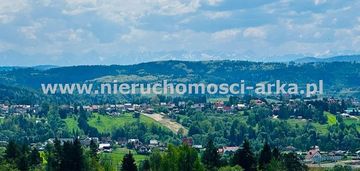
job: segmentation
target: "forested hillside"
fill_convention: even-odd
[[[359,87],[360,79],[360,63],[348,62],[316,63],[306,63],[302,64],[290,63],[263,63],[240,61],[212,61],[198,62],[176,61],[163,61],[161,62],[154,62],[122,66],[118,65],[104,66],[79,66],[52,68],[45,70],[41,70],[34,68],[16,68],[9,70],[4,70],[0,71],[0,83],[11,85],[18,85],[40,89],[40,83],[67,83],[82,82],[94,80],[99,81],[111,81],[116,78],[119,81],[131,82],[135,81],[150,82],[165,79],[175,82],[211,82],[215,83],[224,82],[230,83],[237,82],[244,80],[251,83],[266,81],[282,80],[288,82],[294,82],[300,84],[324,80],[327,90],[335,91],[345,88],[355,88]]]

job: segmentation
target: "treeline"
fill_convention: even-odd
[[[212,140],[209,140],[206,146],[206,151],[200,152],[185,144],[179,146],[169,145],[166,151],[155,150],[144,160],[137,165],[132,153],[130,152],[124,156],[122,162],[115,165],[119,165],[117,170],[128,171],[166,171],[170,170],[175,171],[242,171],[255,171],[259,170],[274,171],[280,170],[287,171],[304,171],[308,169],[301,161],[295,153],[281,154],[275,147],[272,151],[269,144],[265,143],[262,150],[258,153],[253,152],[249,141],[245,140],[241,148],[233,154],[227,155],[220,155]],[[82,147],[78,139],[74,139],[73,141],[61,142],[56,138],[53,143],[49,143],[41,155],[36,148],[31,149],[26,145],[19,145],[14,141],[10,141],[0,161],[0,170],[15,171],[15,170],[28,171],[42,170],[53,171],[93,171],[112,170],[111,163],[108,159],[102,159],[97,152],[97,144],[92,140],[89,147]]]
[[[139,64],[135,65],[121,66],[114,65],[110,66],[84,66],[62,67],[45,70],[39,70],[32,68],[20,68],[0,71],[0,83],[11,85],[19,85],[39,89],[41,83],[66,83],[83,82],[107,76],[114,76],[114,78],[122,78],[116,76],[137,76],[143,78],[151,76],[156,77],[160,80],[166,79],[177,82],[211,82],[220,83],[238,82],[245,79],[248,83],[255,83],[265,81],[272,81],[279,80],[287,82],[294,82],[303,85],[309,82],[316,82],[319,80],[324,80],[324,83],[333,91],[345,88],[358,87],[360,80],[359,73],[360,63],[344,62],[320,63],[306,63],[302,64],[296,63],[267,63],[239,61],[213,61],[199,62],[177,61],[163,61],[161,62],[152,62]],[[130,83],[133,79],[126,81]],[[148,82],[155,81],[150,79]]]
[[[14,141],[10,141],[8,144],[4,153],[1,157],[0,160],[0,170],[8,171],[17,170],[26,171],[31,169],[32,170],[40,170],[42,167],[42,163],[43,161],[38,150],[35,148],[30,149],[27,144],[18,144]]]
[[[105,170],[103,166],[100,165],[99,157],[97,153],[97,144],[93,141],[91,141],[89,148],[82,147],[79,139],[75,139],[72,141],[60,142],[57,138],[53,143],[49,143],[41,154],[35,147],[30,150],[28,145],[20,143],[17,143],[13,140],[9,142],[4,153],[0,159],[0,170],[9,171],[39,171],[43,170],[52,171],[98,171]]]
[[[360,134],[355,123],[353,124],[346,124],[341,116],[336,116],[336,123],[332,124],[321,124],[315,121],[308,121],[294,120],[295,123],[291,123],[289,120],[273,119],[271,115],[272,111],[270,109],[263,107],[254,107],[253,109],[246,111],[242,114],[233,115],[195,112],[191,115],[182,115],[176,116],[179,123],[189,127],[189,135],[193,138],[195,142],[202,144],[206,141],[206,137],[213,137],[215,144],[223,146],[236,146],[242,143],[247,138],[254,142],[255,149],[259,149],[261,146],[261,142],[266,141],[273,145],[276,145],[282,148],[289,146],[293,146],[301,150],[305,151],[314,145],[319,145],[324,151],[339,150],[348,150],[353,152],[360,147],[358,143],[351,143],[360,139]],[[322,113],[318,115],[324,115]]]

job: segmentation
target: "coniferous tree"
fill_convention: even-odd
[[[61,159],[62,152],[62,148],[60,140],[56,138],[54,142],[53,157],[53,163],[52,165],[54,170],[58,170],[60,169]]]
[[[55,149],[53,145],[51,144],[47,144],[45,148],[45,155],[47,163],[46,166],[46,170],[49,171],[54,171],[57,164],[55,161],[54,150]]]
[[[61,155],[59,163],[60,167],[60,170],[70,170],[74,167],[73,163],[73,159],[74,155],[72,147],[72,143],[67,141],[63,143]]]
[[[237,150],[233,157],[233,164],[238,165],[239,165],[246,171],[255,171],[256,169],[256,161],[253,154],[251,150],[250,144],[248,140],[245,140],[242,146],[242,149]]]
[[[280,159],[281,155],[279,150],[277,150],[279,149],[275,147],[272,151],[272,158],[278,160]]]
[[[220,157],[217,151],[217,149],[214,145],[212,140],[210,139],[209,138],[207,145],[206,144],[206,149],[203,154],[202,158],[202,162],[205,164],[208,169],[212,169],[216,168],[220,166]]]
[[[22,171],[26,171],[29,170],[29,164],[26,153],[24,151],[23,155],[22,153],[18,159],[17,164],[17,168]]]
[[[149,160],[143,160],[141,163],[139,170],[140,171],[150,171],[150,169],[151,169]]]
[[[184,144],[179,147],[179,153],[178,166],[180,171],[183,171],[194,170],[197,165],[199,165],[200,161],[198,158],[198,154],[196,150],[187,145]]]
[[[8,144],[5,151],[4,158],[9,162],[15,162],[16,159],[19,158],[21,153],[19,148],[17,144],[16,145],[15,141],[11,140]]]
[[[267,164],[264,170],[269,171],[286,171],[286,168],[283,162],[279,160],[273,159],[272,159],[269,164]]]
[[[98,146],[93,139],[92,141],[91,139],[90,144],[90,153],[91,157],[97,159],[98,157],[97,156],[97,152]]]
[[[263,148],[260,153],[259,160],[259,167],[260,169],[264,169],[267,164],[270,163],[270,162],[272,158],[272,154],[271,149],[268,143],[266,142],[263,147]]]
[[[137,171],[137,167],[135,163],[135,161],[133,157],[133,156],[129,150],[129,153],[124,156],[123,159],[121,169],[123,171]]]
[[[29,156],[29,165],[32,166],[36,166],[40,164],[41,163],[41,159],[40,154],[36,148],[33,148]]]
[[[307,166],[302,163],[301,163],[299,159],[295,153],[287,153],[289,154],[285,154],[283,158],[285,165],[285,166],[287,169],[287,171],[306,171],[308,170]]]
[[[149,158],[151,170],[159,170],[161,166],[161,162],[162,158],[159,150],[154,150],[151,154]]]
[[[84,159],[83,150],[81,146],[80,140],[76,138],[73,143],[72,149],[73,151],[73,156],[72,160],[73,158],[74,167],[73,169],[77,171],[80,171],[85,170],[85,163]]]

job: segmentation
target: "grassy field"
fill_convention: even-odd
[[[118,168],[121,164],[122,160],[124,156],[124,155],[129,153],[129,149],[121,148],[116,148],[110,153],[102,153],[101,156],[102,159],[111,159],[111,165],[114,170],[118,170],[115,168]],[[131,150],[130,150],[133,155],[134,158],[136,162],[137,166],[139,166],[139,165],[142,160],[144,160],[149,156],[144,155],[140,155],[135,152],[137,151]]]
[[[328,121],[327,121],[329,125],[333,125],[337,123],[336,116],[335,115],[328,112],[324,112],[324,113],[327,117]]]
[[[2,124],[4,120],[4,117],[0,117],[0,124]]]
[[[357,119],[353,118],[348,118],[344,119],[344,123],[347,125],[350,125],[355,124],[358,131],[360,132],[360,117],[357,117]]]
[[[328,124],[322,124],[314,122],[311,122],[311,125],[315,127],[317,131],[321,133],[322,134],[327,134],[328,132]],[[307,123],[308,121],[307,120],[297,119],[288,119],[287,121],[291,126],[295,126],[297,125],[301,127],[304,127]]]
[[[135,118],[133,118],[132,114],[128,113],[124,114],[122,114],[119,116],[115,116],[101,115],[97,113],[93,113],[88,122],[90,126],[97,128],[99,132],[104,133],[110,133],[115,129],[123,126],[127,123],[137,122],[136,121],[138,120]],[[157,126],[161,126],[159,123],[152,119],[148,117],[141,115],[140,118],[140,122],[148,124],[152,124],[153,123],[159,125]]]
[[[222,102],[229,101],[228,97],[211,97],[213,98],[209,98],[208,101],[209,102],[213,103],[219,101],[224,101]]]
[[[73,131],[83,131],[78,127],[78,123],[76,118],[72,116],[73,117],[68,117],[65,119],[64,120],[65,123],[67,127],[68,131],[72,132]]]

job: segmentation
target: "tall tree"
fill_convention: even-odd
[[[263,170],[270,171],[285,171],[286,169],[286,168],[283,162],[279,160],[273,159],[272,159],[269,164],[267,164],[265,169]]]
[[[187,145],[184,144],[179,147],[179,159],[178,163],[179,167],[179,171],[185,171],[194,170],[196,166],[200,165],[200,161],[198,157],[198,154],[196,150]]]
[[[237,150],[234,155],[232,161],[233,159],[233,164],[238,165],[239,165],[246,171],[255,171],[256,169],[256,161],[254,157],[254,155],[251,150],[250,144],[248,140],[245,140],[242,146],[242,149]]]
[[[285,166],[287,169],[287,171],[306,171],[308,170],[307,166],[302,163],[301,163],[299,159],[295,153],[287,153],[289,154],[285,154],[283,159],[285,164]]]
[[[149,158],[151,170],[159,170],[161,166],[161,162],[162,158],[159,150],[154,150],[151,154]]]
[[[77,138],[76,138],[73,143],[72,149],[73,151],[73,156],[74,170],[79,171],[85,170],[85,164],[83,150],[81,146],[80,140]]]
[[[270,162],[272,158],[272,154],[271,149],[268,143],[266,141],[265,143],[262,150],[261,150],[259,158],[259,168],[263,170],[268,163],[270,163]]]
[[[280,152],[276,146],[272,151],[272,155],[273,159],[279,160],[281,156]]]
[[[202,157],[202,161],[208,169],[212,169],[216,168],[220,166],[220,157],[217,151],[217,149],[214,145],[212,140],[210,139],[209,138],[207,145],[206,144],[206,149],[203,154]]]
[[[135,161],[131,152],[129,150],[129,153],[124,156],[123,159],[121,169],[123,171],[137,171],[137,167],[135,163]]]
[[[36,148],[33,148],[29,156],[29,165],[31,166],[35,166],[39,165],[42,161],[41,160],[40,154]]]
[[[98,157],[97,156],[97,152],[98,146],[93,139],[90,141],[90,151],[91,157],[97,159]]]
[[[21,153],[19,148],[17,144],[16,145],[15,141],[11,140],[8,144],[5,151],[4,158],[10,162],[15,162],[16,159],[20,157]]]
[[[150,171],[150,169],[151,169],[149,160],[145,159],[147,160],[144,160],[142,161],[140,166],[139,171]]]

